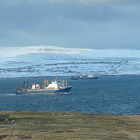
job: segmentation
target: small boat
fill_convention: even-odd
[[[79,80],[80,77],[76,75],[77,76],[71,76],[71,80]]]
[[[95,73],[95,75],[91,74],[89,75],[85,74],[87,75],[82,75],[81,74],[80,79],[98,79],[98,77]]]
[[[30,86],[29,88],[28,81],[25,81],[23,85],[23,88],[19,87],[21,86],[17,87],[16,85],[15,92],[17,94],[27,94],[31,95],[42,94],[48,94],[46,95],[53,94],[68,94],[72,87],[73,86],[67,86],[67,81],[65,80],[62,81],[64,82],[60,85],[58,85],[57,79],[56,77],[55,81],[53,81],[49,84],[48,80],[46,80],[45,79],[44,84],[45,85],[41,86],[37,83],[32,84],[32,89]]]

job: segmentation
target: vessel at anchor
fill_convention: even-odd
[[[42,94],[68,94],[72,87],[73,86],[67,86],[67,81],[65,80],[62,81],[64,82],[60,85],[58,85],[57,78],[57,76],[54,82],[53,80],[49,85],[49,83],[47,79],[46,81],[45,79],[44,84],[45,85],[41,86],[37,83],[32,84],[32,87],[29,87],[28,82],[29,81],[25,81],[23,85],[23,88],[19,87],[21,86],[17,87],[16,85],[15,92],[17,94],[27,94],[31,95]]]
[[[80,79],[98,79],[98,76],[96,75],[92,75],[94,74],[89,75],[85,74],[87,75],[82,75],[81,74]]]

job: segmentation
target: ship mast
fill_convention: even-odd
[[[57,76],[56,74],[55,82],[57,82],[58,81]]]

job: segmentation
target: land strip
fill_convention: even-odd
[[[78,113],[72,112],[35,112],[6,111],[4,112],[0,112],[0,139],[7,140],[25,140],[23,139],[30,140],[91,140],[135,140],[140,139],[140,115],[129,115],[131,116],[125,115],[103,114]]]

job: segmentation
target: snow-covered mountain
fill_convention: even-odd
[[[20,55],[31,53],[55,53],[59,54],[57,53],[64,54],[75,54],[89,51],[92,49],[84,49],[68,48],[57,47],[51,46],[29,46],[27,47],[1,47],[0,50],[0,58],[13,57]]]
[[[64,76],[69,76],[77,74],[84,74],[94,72],[98,73],[100,75],[122,75],[135,74],[139,75],[140,73],[140,50],[117,49],[102,49],[98,50],[94,49],[85,49],[69,48],[65,48],[50,46],[30,46],[28,47],[12,47],[0,48],[0,76],[4,78],[7,77],[20,77],[51,76],[57,75]]]

